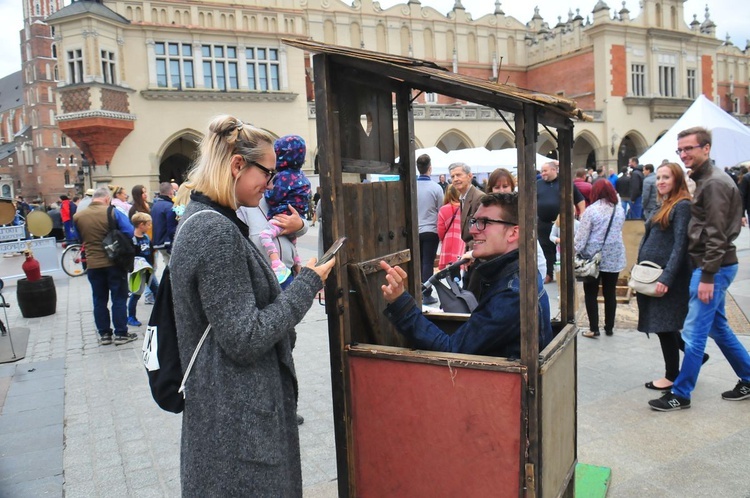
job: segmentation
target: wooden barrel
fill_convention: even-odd
[[[25,278],[18,280],[17,285],[17,301],[23,317],[30,318],[48,316],[56,313],[56,290],[52,276],[42,276],[41,280],[30,282]]]

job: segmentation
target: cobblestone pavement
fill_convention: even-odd
[[[33,319],[22,319],[15,302],[15,286],[9,281],[3,293],[12,306],[8,311],[11,327],[28,327],[31,331],[25,359],[0,366],[0,497],[50,496],[81,497],[103,496],[179,497],[179,454],[180,416],[161,411],[151,399],[140,357],[141,340],[122,346],[98,346],[93,320],[90,289],[86,278],[71,279],[59,272],[55,277],[58,303],[56,315]],[[747,497],[749,488],[743,476],[750,454],[750,402],[729,403],[720,399],[719,393],[734,386],[736,378],[714,343],[709,341],[710,360],[702,370],[691,410],[665,414],[651,412],[645,403],[659,394],[643,388],[643,382],[660,376],[661,355],[657,340],[626,328],[617,328],[614,337],[579,340],[578,461],[613,468],[609,497],[714,497]],[[336,474],[326,316],[317,301],[299,327],[295,358],[300,384],[299,413],[306,418],[300,432],[305,497],[336,497]],[[746,242],[741,251],[740,273],[731,291],[742,312],[750,312],[750,250]],[[314,254],[316,236],[300,246],[304,260]],[[140,300],[138,311],[143,322],[151,309]],[[750,347],[750,337],[742,336],[742,343]],[[0,267],[12,263],[13,259],[0,261]]]

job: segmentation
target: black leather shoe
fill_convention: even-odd
[[[672,387],[672,385],[671,385],[667,387],[658,387],[654,385],[652,381],[650,381],[644,384],[647,389],[662,391],[670,391]]]

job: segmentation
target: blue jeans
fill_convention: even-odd
[[[102,268],[88,269],[87,274],[92,290],[95,324],[100,335],[108,335],[113,333],[110,324],[110,315],[108,307],[108,302],[111,294],[112,304],[112,323],[115,335],[124,335],[128,333],[127,322],[126,302],[128,296],[127,273],[116,266]]]
[[[621,205],[626,215],[626,219],[628,218],[628,214],[631,206],[631,204],[629,200],[621,200]]]
[[[136,310],[137,304],[141,296],[140,294],[131,293],[128,302],[127,307],[128,317],[136,318]],[[159,282],[155,275],[152,276],[146,290],[150,292],[153,297],[155,297],[158,291]],[[148,297],[149,293],[144,291],[144,296]]]
[[[642,219],[643,212],[642,205],[642,197],[640,197],[634,201],[630,200],[630,208],[627,214],[627,219]]]
[[[739,341],[728,324],[725,312],[725,298],[727,289],[734,279],[738,270],[738,264],[720,267],[719,271],[715,276],[713,298],[707,305],[698,299],[698,288],[702,272],[701,268],[694,270],[691,278],[689,310],[684,325],[682,336],[685,343],[684,357],[680,373],[673,385],[672,392],[677,396],[689,399],[692,391],[695,387],[702,363],[707,338],[712,337],[740,379],[745,382],[750,382],[750,356],[745,348]]]

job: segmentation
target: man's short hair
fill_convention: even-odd
[[[575,175],[576,178],[585,178],[587,175],[587,170],[582,168],[580,168],[576,170]]]
[[[448,167],[449,172],[449,176],[455,168],[462,168],[465,174],[471,174],[471,167],[466,164],[461,162],[457,162],[452,164]]]
[[[161,182],[159,186],[159,193],[163,195],[166,195],[171,196],[173,192],[173,188],[172,187],[171,182]]]
[[[485,207],[496,206],[500,207],[504,215],[506,221],[516,224],[518,224],[518,195],[517,191],[512,193],[493,193],[484,195],[480,200],[481,204]]]
[[[635,163],[637,165],[639,164],[639,160],[638,157],[634,156],[630,158],[629,157],[629,161],[631,161]]]
[[[421,175],[425,175],[429,171],[431,164],[431,157],[427,154],[423,154],[418,157],[416,162],[418,171]]]
[[[681,139],[691,135],[695,135],[698,142],[700,146],[711,145],[712,141],[712,135],[710,131],[703,127],[693,127],[682,131],[678,133],[677,138]]]
[[[647,164],[643,166],[644,171],[648,171],[652,173],[654,172],[654,168],[653,164]]]
[[[135,212],[131,218],[131,224],[135,227],[143,223],[152,222],[152,217],[148,213],[140,212]]]
[[[107,186],[103,186],[96,189],[92,197],[94,199],[110,198],[110,191],[108,187]]]
[[[542,167],[546,166],[550,166],[554,168],[555,170],[559,169],[559,162],[556,160],[552,160],[542,164]]]

